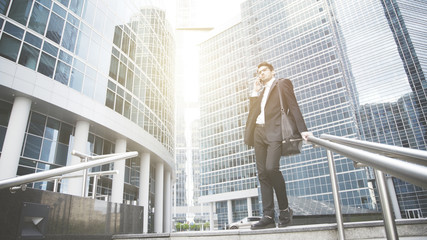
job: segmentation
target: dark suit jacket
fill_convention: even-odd
[[[288,79],[277,79],[272,83],[265,107],[265,119],[266,137],[268,141],[282,141],[281,128],[281,112],[280,101],[277,88],[279,88],[282,96],[285,112],[289,111],[288,115],[291,121],[294,121],[296,127],[298,132],[302,132],[307,131],[307,128],[295,97],[292,82]],[[261,102],[264,92],[262,92],[259,97],[250,97],[250,105],[248,118],[246,123],[244,139],[245,145],[254,146],[254,132],[256,124],[256,120],[261,111]]]

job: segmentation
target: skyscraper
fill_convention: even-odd
[[[249,0],[242,3],[241,21],[204,41],[201,45],[201,132],[202,200],[217,206],[212,210],[219,214],[220,227],[225,223],[236,220],[258,208],[250,206],[257,200],[254,151],[244,145],[242,136],[247,115],[248,97],[257,64],[263,61],[272,62],[277,76],[292,79],[297,98],[308,128],[317,136],[323,133],[421,149],[425,149],[425,96],[423,66],[426,53],[422,50],[425,45],[426,27],[421,25],[427,5],[420,1],[320,1],[267,1]],[[333,214],[333,208],[320,207],[318,203],[328,204],[332,202],[332,197],[325,150],[305,145],[300,155],[281,159],[281,169],[285,177],[290,204],[297,215]],[[355,168],[349,159],[336,155],[335,162],[337,169],[341,202],[345,213],[358,213],[378,210],[369,172],[363,168]],[[425,213],[425,191],[413,185],[394,180],[402,213],[406,208],[419,210]]]
[[[168,232],[171,228],[171,183],[175,173],[174,158],[174,41],[172,30],[162,9],[145,5],[144,1],[107,1],[85,0],[81,1],[23,0],[1,0],[0,5],[0,127],[0,178],[3,179],[79,163],[80,159],[69,154],[73,150],[95,155],[133,151],[139,151],[139,157],[92,169],[96,171],[112,169],[119,170],[119,174],[101,179],[95,193],[88,194],[120,203],[137,204],[144,206],[144,232]],[[82,190],[77,178],[61,184],[60,192],[79,195]],[[47,182],[33,183],[31,187],[52,191],[52,184]]]

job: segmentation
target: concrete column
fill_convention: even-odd
[[[210,208],[209,213],[210,229],[212,232],[214,229],[214,206],[215,202],[209,202],[209,206]]]
[[[171,172],[169,171],[165,171],[164,186],[165,189],[164,194],[164,232],[169,233],[171,232],[172,228],[171,229],[172,224],[171,205],[172,207],[171,195],[172,197],[171,190],[172,190],[171,185]]]
[[[86,148],[90,126],[89,122],[85,121],[77,121],[76,124],[74,137],[72,149],[79,152],[83,153],[87,153]],[[69,194],[79,196],[86,196],[86,189],[83,189],[83,179],[80,177],[76,178],[71,178],[67,180],[67,186],[65,191]],[[75,165],[81,163],[81,158],[76,156],[72,156],[69,165]],[[83,175],[83,170],[77,172],[71,173],[77,175]]]
[[[232,200],[227,200],[227,206],[228,220],[228,224],[232,223],[233,222],[232,211]]]
[[[162,163],[158,163],[156,164],[155,177],[155,204],[154,209],[155,207],[154,218],[154,232],[157,233],[162,233],[163,231],[163,201],[164,195],[163,197],[164,185],[164,164]]]
[[[148,233],[148,214],[150,210],[149,209],[149,195],[150,163],[150,154],[148,153],[143,153],[141,154],[140,165],[140,171],[139,200],[139,205],[144,207],[143,220],[143,233]]]
[[[0,180],[16,177],[17,172],[22,148],[24,140],[26,127],[28,122],[28,119],[31,108],[31,100],[27,98],[23,97],[16,97],[14,101],[9,120],[8,127],[6,132],[1,155],[0,162]]]
[[[252,199],[253,198],[249,197],[247,199],[247,206],[248,216],[251,217],[252,215]]]
[[[113,175],[112,190],[112,192],[111,201],[117,203],[123,203],[124,184],[125,170],[125,159],[114,162],[114,170],[118,170],[118,174]],[[117,139],[115,145],[115,153],[122,153],[126,152],[126,139]]]

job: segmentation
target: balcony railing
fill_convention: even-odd
[[[326,148],[329,166],[336,216],[339,239],[345,239],[344,233],[343,220],[340,204],[335,166],[332,152],[342,155],[354,161],[356,166],[368,166],[374,168],[383,213],[384,223],[387,239],[398,239],[398,235],[390,201],[390,195],[386,184],[384,172],[420,187],[427,188],[427,152],[425,151],[381,144],[324,134],[319,138],[313,137],[309,137],[308,142],[314,145]]]

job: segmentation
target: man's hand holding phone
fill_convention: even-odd
[[[261,91],[264,86],[263,87],[263,83],[262,83],[260,78],[258,76],[254,82],[254,91],[259,92]]]

